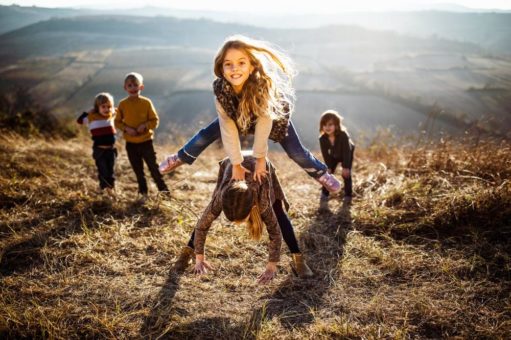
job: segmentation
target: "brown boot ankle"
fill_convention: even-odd
[[[187,246],[182,249],[182,250],[178,258],[173,267],[174,271],[179,272],[184,272],[188,267],[189,266],[193,256],[194,252],[194,251],[191,247]]]
[[[308,278],[313,277],[314,274],[307,264],[301,253],[295,253],[297,254],[292,254],[293,262],[291,266],[294,272],[298,277],[303,278]]]

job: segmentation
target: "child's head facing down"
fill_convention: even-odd
[[[256,199],[255,194],[247,184],[245,181],[235,181],[231,180],[223,190],[221,194],[222,202],[222,209],[227,219],[236,223],[246,222],[248,231],[251,238],[258,240],[261,238],[263,225]]]
[[[98,113],[104,116],[107,116],[113,112],[114,106],[114,101],[113,96],[109,93],[103,92],[96,95],[94,101],[94,112]]]
[[[343,118],[337,111],[333,110],[328,110],[323,112],[320,119],[319,127],[319,131],[321,135],[326,134],[330,136],[338,134],[340,131],[344,130],[344,126],[342,124]]]
[[[138,97],[143,89],[144,89],[143,78],[141,74],[134,72],[129,72],[125,77],[124,84],[124,88],[127,93],[128,93],[129,97]]]
[[[232,87],[235,93],[240,97],[238,125],[243,131],[249,127],[251,113],[257,117],[281,113],[284,109],[283,100],[288,105],[291,111],[294,98],[294,90],[291,84],[292,79],[296,73],[290,59],[284,54],[266,42],[249,38],[241,35],[235,35],[227,38],[215,57],[214,66],[214,72],[217,77],[225,79]]]

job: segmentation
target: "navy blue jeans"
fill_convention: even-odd
[[[115,161],[117,157],[117,150],[115,147],[109,148],[102,148],[95,146],[93,148],[93,158],[95,162],[98,172],[98,176],[100,187],[101,189],[110,188],[114,188],[115,184],[115,180],[114,169]]]
[[[284,150],[292,160],[307,172],[312,178],[318,178],[324,174],[327,170],[327,166],[316,158],[310,151],[303,146],[291,120],[288,129],[288,135],[280,143]],[[191,138],[178,152],[178,157],[187,164],[192,164],[205,149],[212,143],[221,137],[220,127],[218,117],[206,127],[202,129]]]

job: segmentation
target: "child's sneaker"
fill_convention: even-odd
[[[170,172],[184,163],[178,156],[177,154],[173,154],[173,155],[168,156],[164,161],[160,163],[159,167],[159,171],[161,174],[165,174]]]
[[[339,181],[331,174],[327,172],[320,177],[316,179],[316,180],[324,186],[329,192],[333,194],[337,194],[341,189],[341,185]]]

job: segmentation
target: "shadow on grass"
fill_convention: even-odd
[[[309,323],[313,321],[312,309],[322,305],[324,295],[329,289],[332,283],[338,279],[338,263],[342,256],[347,231],[351,229],[351,218],[350,205],[346,204],[342,206],[338,212],[334,213],[327,209],[320,212],[310,226],[302,235],[301,239],[308,262],[316,274],[314,278],[303,280],[294,277],[289,277],[277,287],[271,295],[264,297],[266,301],[263,306],[251,312],[251,317],[248,323],[237,324],[232,319],[219,317],[215,317],[197,320],[190,323],[169,327],[170,320],[177,308],[171,303],[179,287],[180,274],[171,271],[166,281],[155,300],[154,304],[139,333],[143,338],[174,339],[194,339],[211,338],[234,339],[255,339],[264,321],[277,315],[285,328],[290,329]]]
[[[211,317],[198,320],[188,323],[181,324],[171,329],[168,333],[157,335],[142,334],[144,338],[149,339],[218,339],[226,340],[251,339],[256,339],[253,337],[247,337],[245,333],[246,329],[237,324],[232,320],[228,318],[218,317]]]
[[[136,225],[142,227],[150,224],[153,217],[158,213],[158,209],[150,209],[136,201],[126,205],[117,206],[106,200],[96,200],[88,202],[84,208],[76,209],[78,201],[74,200],[68,200],[50,208],[37,218],[19,222],[26,229],[33,229],[33,234],[29,237],[17,242],[13,242],[0,251],[0,275],[5,276],[23,273],[43,264],[44,260],[40,250],[54,237],[62,238],[75,234],[83,233],[85,229],[89,230],[98,227],[98,220],[111,217],[115,219],[121,219],[137,215],[141,216]],[[57,223],[56,226],[45,228],[45,223]],[[9,224],[9,228],[17,227]],[[8,227],[2,225],[2,229]],[[61,218],[60,222],[55,221]]]
[[[165,339],[172,338],[172,334],[167,334],[168,322],[175,309],[173,308],[172,301],[179,287],[179,283],[182,273],[177,272],[172,268],[170,271],[167,279],[154,301],[153,305],[149,314],[145,319],[140,331],[141,337],[145,339]]]
[[[275,289],[273,293],[266,297],[262,306],[252,311],[251,317],[247,327],[249,336],[257,336],[264,322],[277,316],[283,327],[287,329],[293,329],[313,322],[313,311],[323,304],[323,298],[330,288],[339,278],[339,271],[338,264],[343,255],[346,236],[351,227],[351,204],[343,204],[341,208],[335,213],[324,207],[319,211],[315,220],[311,222],[310,227],[302,233],[301,240],[305,247],[303,251],[311,268],[315,272],[315,277],[308,279],[301,279],[290,276]]]

